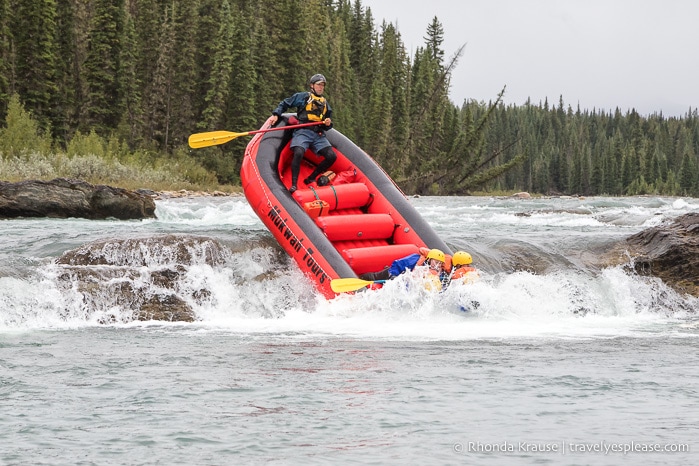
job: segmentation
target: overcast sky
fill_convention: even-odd
[[[407,50],[412,54],[417,46],[423,46],[427,26],[436,15],[444,28],[443,48],[448,59],[462,44],[467,44],[452,77],[451,96],[453,103],[460,105],[464,99],[492,100],[506,84],[505,103],[521,105],[529,98],[537,104],[547,97],[550,104],[557,105],[561,94],[565,104],[575,108],[613,110],[618,107],[624,112],[633,108],[645,116],[661,110],[665,116],[683,116],[689,108],[699,108],[699,0],[362,0],[363,6],[370,7],[378,30],[383,20],[397,25]]]

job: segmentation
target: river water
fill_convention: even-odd
[[[326,300],[315,293],[242,197],[157,200],[157,219],[142,221],[91,221],[79,219],[24,219],[0,221],[0,465],[297,464],[693,464],[699,447],[699,300],[676,293],[658,280],[635,275],[626,264],[604,267],[602,259],[622,238],[699,208],[699,199],[657,197],[517,200],[485,197],[423,197],[410,200],[453,249],[468,249],[483,274],[480,282],[434,294],[399,279],[378,290]],[[161,286],[151,277],[165,266],[180,270],[174,292],[195,311],[194,323],[134,322],[132,309],[114,296],[114,283],[128,286],[133,293],[154,294]],[[113,277],[93,286],[66,278],[65,266],[55,262],[64,253],[96,241],[135,239],[133,250],[113,249],[115,265],[102,265]],[[158,240],[164,236],[213,238],[226,253],[213,262],[205,251],[193,251],[186,263]]]

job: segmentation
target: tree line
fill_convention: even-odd
[[[327,95],[334,109],[334,126],[373,156],[406,192],[424,194],[466,194],[474,190],[525,190],[542,193],[583,194],[641,194],[646,193],[699,195],[699,128],[695,109],[682,118],[644,117],[633,111],[608,113],[573,110],[562,102],[549,108],[548,102],[515,106],[502,104],[504,90],[489,102],[466,101],[455,105],[448,96],[452,71],[463,54],[463,47],[448,57],[443,48],[444,30],[437,17],[426,24],[424,45],[409,54],[395,25],[375,22],[370,9],[357,0],[0,0],[0,117],[4,117],[15,94],[57,147],[65,147],[77,136],[92,133],[107,140],[117,139],[132,149],[169,154],[183,151],[190,133],[220,129],[244,131],[258,128],[281,99],[307,87],[308,77],[321,71],[328,79]],[[236,183],[246,140],[240,139],[225,145],[189,154],[224,183]]]
[[[637,195],[652,194],[679,195],[699,197],[699,116],[696,109],[689,109],[683,117],[665,117],[659,112],[644,118],[633,109],[623,112],[618,108],[613,111],[585,111],[566,106],[561,96],[557,105],[550,107],[547,101],[536,105],[528,102],[521,106],[498,106],[493,122],[487,131],[491,147],[505,141],[516,141],[512,149],[516,153],[528,153],[526,160],[493,183],[501,189],[521,189],[539,193],[593,195]]]

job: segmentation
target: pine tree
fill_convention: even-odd
[[[393,25],[383,22],[378,49],[376,78],[372,84],[372,89],[370,94],[369,111],[366,118],[367,128],[366,134],[371,144],[367,145],[369,151],[387,170],[403,170],[405,164],[403,146],[409,138],[409,122],[407,113],[408,103],[407,85],[409,68],[400,37]]]
[[[592,156],[592,169],[591,190],[590,195],[598,195],[607,194],[605,186],[606,186],[605,180],[606,176],[604,169],[604,163],[603,159],[599,154],[593,153]]]
[[[372,94],[372,88],[376,79],[375,74],[378,69],[378,38],[375,31],[373,18],[370,8],[364,9],[360,0],[355,0],[352,6],[351,16],[347,25],[349,45],[349,56],[350,64],[354,78],[355,91],[352,100],[354,104],[353,109],[356,115],[367,115],[370,110],[370,98]],[[362,147],[366,147],[370,144],[368,134],[371,129],[366,117],[356,119],[354,134],[356,143]]]
[[[697,165],[696,156],[688,151],[683,154],[681,169],[680,167],[679,184],[683,195],[693,195],[695,190],[695,182],[699,174],[697,172]]]
[[[261,118],[268,117],[279,102],[284,96],[280,81],[272,77],[279,73],[277,55],[269,35],[267,22],[259,15],[253,15],[249,27],[251,39],[250,57],[252,57],[253,73],[256,80],[254,109]]]
[[[195,57],[196,67],[196,86],[194,94],[194,110],[199,128],[203,112],[207,105],[205,99],[210,87],[210,78],[213,67],[217,42],[216,38],[221,25],[220,18],[220,10],[221,0],[200,0],[196,22],[192,24],[188,31],[191,39],[196,45]],[[265,14],[261,11],[258,21],[263,21]],[[273,50],[271,43],[268,50]]]
[[[205,99],[206,106],[203,111],[202,118],[199,128],[203,130],[215,130],[223,127],[225,106],[230,94],[231,80],[233,65],[232,45],[235,31],[235,26],[229,0],[223,0],[220,10],[218,32],[215,39],[213,65],[208,82],[208,89]]]
[[[15,73],[13,86],[19,94],[27,110],[31,112],[44,128],[54,125],[57,116],[54,112],[58,90],[56,79],[57,41],[56,40],[56,0],[22,0],[11,6],[14,14],[11,28],[15,46],[14,65]]]
[[[156,141],[158,146],[167,150],[170,148],[170,126],[173,118],[175,66],[175,11],[177,4],[173,3],[165,7],[157,45],[156,66],[154,70],[153,79],[146,98],[146,126],[149,139]]]
[[[448,88],[451,71],[456,64],[463,50],[463,45],[453,57],[448,65],[444,66],[433,57],[440,54],[434,51],[430,52],[424,48],[417,48],[411,72],[410,97],[410,114],[411,120],[410,137],[407,143],[411,161],[408,167],[408,171],[413,177],[409,184],[413,188],[419,193],[427,193],[434,189],[435,176],[423,176],[433,171],[435,161],[444,160],[452,143],[444,139],[446,109],[451,104],[448,99]]]
[[[67,111],[66,120],[70,122],[67,140],[80,126],[87,127],[87,109],[88,89],[85,79],[85,63],[88,52],[89,40],[94,14],[94,3],[75,0],[71,2],[73,17],[73,40],[70,52],[71,56],[70,61],[73,68],[72,73],[73,81],[70,85],[71,89],[64,92],[72,96],[72,106]]]
[[[444,55],[444,51],[442,48],[442,44],[444,40],[444,29],[441,23],[435,15],[432,20],[427,29],[427,34],[424,38],[426,45],[426,50],[432,59],[441,65],[443,63]]]
[[[331,27],[331,21],[327,8],[322,0],[306,0],[295,5],[292,9],[296,12],[298,28],[296,38],[292,42],[296,48],[293,59],[299,60],[295,66],[301,73],[300,85],[307,89],[310,76],[319,72],[326,74],[326,78],[332,81],[335,77],[328,73],[330,58],[330,46],[336,33]]]
[[[144,89],[151,85],[157,64],[157,58],[158,48],[154,46],[154,42],[159,36],[163,20],[162,16],[164,11],[165,7],[160,0],[129,0],[134,2],[135,11],[131,12],[136,33],[136,41],[138,45],[138,50],[135,55],[140,59],[137,65],[138,76],[137,77],[138,81],[142,83],[144,96],[149,92]],[[212,18],[216,11],[212,9],[213,10],[208,13]]]
[[[141,106],[142,92],[142,84],[139,79],[138,70],[139,60],[138,56],[137,37],[133,17],[127,13],[123,35],[123,45],[120,58],[121,69],[119,75],[119,87],[123,94],[123,111],[119,125],[121,138],[125,140],[132,149],[136,148],[138,143],[142,140],[143,130],[143,118]]]
[[[57,34],[57,54],[56,81],[58,88],[57,97],[55,103],[54,133],[63,144],[72,137],[72,130],[76,124],[77,107],[75,86],[77,66],[74,46],[76,40],[75,31],[75,22],[76,14],[74,10],[74,3],[69,1],[58,1],[57,6],[56,26]]]
[[[328,73],[332,78],[329,88],[328,98],[333,108],[333,122],[350,140],[356,140],[356,126],[359,119],[360,109],[356,106],[354,97],[358,91],[356,78],[352,71],[350,63],[350,48],[344,23],[337,17],[332,24],[333,35],[329,40],[329,54]]]
[[[123,32],[124,0],[95,0],[95,15],[93,19],[88,45],[87,56],[84,66],[84,77],[87,88],[86,110],[82,128],[87,131],[94,130],[99,134],[106,135],[116,128],[120,120],[122,109],[122,98],[119,86],[119,59],[121,51],[121,41]]]
[[[398,169],[405,167],[405,146],[410,134],[410,122],[408,113],[409,85],[409,72],[410,66],[400,34],[393,25],[385,25],[381,35],[380,52],[380,71],[378,79],[385,83],[391,110],[388,116],[390,120],[389,145],[386,152],[389,163],[388,167]]]
[[[278,53],[277,58],[281,67],[281,72],[272,78],[281,82],[283,91],[279,98],[285,97],[302,89],[308,89],[308,80],[311,75],[320,71],[318,67],[318,60],[324,59],[315,55],[317,45],[313,36],[313,26],[304,15],[319,0],[308,0],[301,2],[294,0],[278,0],[274,13],[276,17],[275,32],[276,36],[274,46]],[[325,25],[320,24],[321,31]]]
[[[372,89],[369,101],[369,124],[367,135],[370,142],[367,147],[367,151],[382,165],[388,165],[387,154],[390,141],[391,125],[392,103],[390,97],[390,93],[383,81],[376,80]]]
[[[191,31],[198,31],[200,18],[199,14],[200,0],[178,0],[175,6],[174,23],[173,80],[172,96],[171,127],[169,140],[171,148],[186,144],[188,136],[196,129],[198,103],[197,98],[198,76],[197,50],[199,45]]]
[[[254,13],[249,7],[243,10],[234,8],[235,27],[233,43],[237,45],[233,49],[233,61],[235,65],[232,70],[230,81],[231,85],[224,119],[225,127],[237,130],[248,130],[257,128],[262,124],[261,119],[269,116],[272,110],[265,108],[263,112],[258,111],[258,105],[255,93],[257,87],[258,79],[255,71],[254,58],[251,53],[252,47],[252,38],[246,25],[253,21]],[[228,156],[228,169],[226,177],[231,180],[237,180],[247,140],[241,139],[230,144],[225,148],[225,152]],[[222,173],[218,173],[220,178]]]
[[[10,0],[0,0],[0,119],[4,117],[12,90],[11,91],[12,74],[11,72],[13,59],[11,55],[11,45],[12,41],[10,29],[11,15],[10,4]]]

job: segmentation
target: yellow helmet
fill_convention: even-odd
[[[457,251],[454,255],[452,259],[452,265],[456,267],[473,263],[472,256],[468,252],[462,251]]]
[[[426,257],[427,260],[434,259],[435,259],[444,263],[446,260],[445,253],[438,249],[431,249],[428,253]]]

